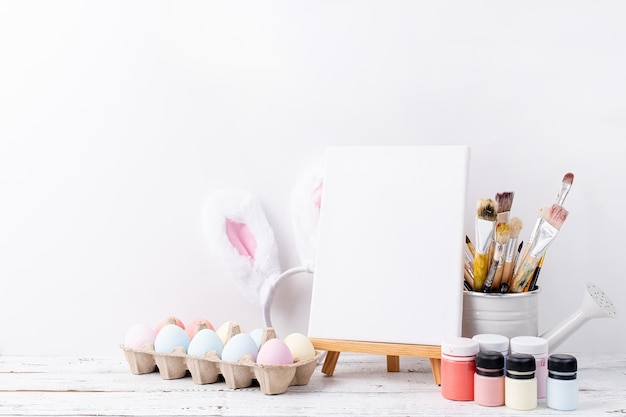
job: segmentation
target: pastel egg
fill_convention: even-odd
[[[161,353],[170,353],[178,347],[183,347],[186,353],[190,342],[189,337],[185,330],[175,324],[167,324],[160,330],[156,336],[154,344],[155,351]]]
[[[207,352],[213,351],[217,353],[218,357],[222,356],[223,345],[219,337],[216,332],[210,329],[203,329],[198,331],[191,341],[190,341],[187,353],[194,356],[205,356]]]
[[[260,348],[262,342],[263,334],[264,330],[261,328],[257,328],[249,332],[249,334],[253,339],[258,347]]]
[[[235,330],[235,333],[244,333],[244,331],[238,323],[234,321],[227,321],[218,328],[216,332],[222,341],[223,344],[225,345],[228,340],[229,334],[231,327]]]
[[[183,322],[178,318],[174,316],[170,316],[159,323],[155,328],[156,333],[158,334],[162,328],[166,325],[171,324],[175,324],[181,328],[185,330],[185,326]]]
[[[284,342],[289,348],[293,356],[294,361],[300,361],[309,359],[315,357],[316,353],[313,345],[309,338],[303,334],[299,333],[293,333],[284,338]]]
[[[290,350],[283,340],[276,338],[266,341],[261,347],[257,356],[257,363],[263,365],[285,365],[292,364],[294,361]]]
[[[221,359],[228,362],[236,362],[241,359],[245,355],[251,355],[254,361],[257,359],[258,349],[256,344],[250,335],[246,333],[240,333],[233,336],[224,346],[222,352]]]
[[[125,335],[124,346],[130,349],[140,349],[144,348],[148,345],[152,345],[155,341],[156,333],[152,328],[146,325],[142,324],[136,324],[129,329]]]
[[[193,339],[197,332],[203,329],[209,329],[214,331],[215,329],[211,322],[205,319],[201,318],[197,318],[188,323],[185,327],[185,329],[189,335],[190,339]]]

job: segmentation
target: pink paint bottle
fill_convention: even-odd
[[[504,357],[502,353],[494,351],[480,351],[476,356],[476,371],[474,375],[474,399],[477,404],[491,407],[504,405],[505,387],[504,364]]]
[[[458,337],[446,339],[442,344],[441,349],[441,391],[444,398],[457,401],[472,401],[474,398],[474,376],[476,365],[475,361],[476,355],[479,351],[479,343],[469,338]]]

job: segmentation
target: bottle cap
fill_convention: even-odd
[[[475,356],[479,351],[479,344],[474,340],[470,338],[460,337],[456,337],[454,338],[448,338],[444,340],[441,347],[442,351],[442,354],[453,356]]]
[[[507,357],[507,372],[534,372],[536,369],[536,360],[532,355],[528,354],[512,354]]]
[[[504,357],[501,352],[493,351],[479,351],[476,356],[476,368],[493,369],[504,369]]]
[[[552,354],[548,359],[548,368],[550,371],[561,372],[577,372],[577,361],[575,357],[571,355],[565,354]]]
[[[508,353],[509,349],[509,340],[506,336],[495,334],[479,334],[472,337],[479,343],[480,350],[489,351],[495,351],[503,353]]]
[[[524,353],[533,355],[538,354],[548,354],[548,343],[546,339],[540,337],[532,336],[518,336],[512,338],[510,342],[511,350],[512,353]]]

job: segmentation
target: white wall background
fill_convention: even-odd
[[[619,319],[590,321],[562,346],[569,351],[623,352],[625,344],[626,282],[623,271],[626,157],[623,152],[626,129],[626,3],[618,1],[509,2],[311,1],[180,2],[152,1],[3,1],[0,6],[0,337],[4,340],[4,354],[51,354],[117,355],[127,328],[138,322],[155,323],[172,314],[186,321],[203,315],[217,325],[234,319],[249,330],[262,324],[260,311],[243,298],[209,253],[201,226],[204,199],[216,188],[245,188],[260,197],[278,239],[282,268],[298,265],[288,203],[298,175],[320,160],[327,145],[398,145],[469,144],[472,151],[467,223],[470,234],[476,198],[515,190],[514,211],[530,229],[540,206],[553,202],[565,172],[575,173],[574,187],[565,204],[571,214],[546,259],[542,273],[540,331],[550,327],[579,306],[585,282],[595,282],[608,293],[618,307]],[[299,274],[280,287],[272,313],[279,334],[307,330],[312,277]]]

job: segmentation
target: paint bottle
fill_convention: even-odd
[[[532,355],[536,360],[537,397],[538,398],[545,398],[546,394],[546,386],[548,370],[547,371],[548,348],[548,343],[546,339],[534,336],[519,336],[511,338],[510,345],[511,353],[522,353]]]
[[[441,391],[444,398],[457,401],[472,401],[474,398],[474,385],[475,359],[476,355],[479,351],[479,344],[471,338],[457,337],[444,340],[441,347]]]
[[[501,352],[491,351],[480,351],[476,356],[476,371],[474,377],[474,400],[477,404],[491,407],[504,405],[505,386],[504,365],[504,357]]]
[[[548,374],[546,396],[546,404],[549,408],[557,410],[566,411],[576,410],[578,403],[577,359],[574,356],[565,354],[553,354],[548,359]]]
[[[489,334],[485,333],[476,335],[471,338],[478,342],[480,351],[494,351],[499,352],[503,355],[506,366],[506,358],[509,353],[509,338],[503,335],[493,334]]]
[[[508,356],[505,383],[505,405],[509,408],[522,411],[535,409],[537,405],[537,380],[535,376],[536,364],[535,358],[529,354],[518,354],[512,353]]]

